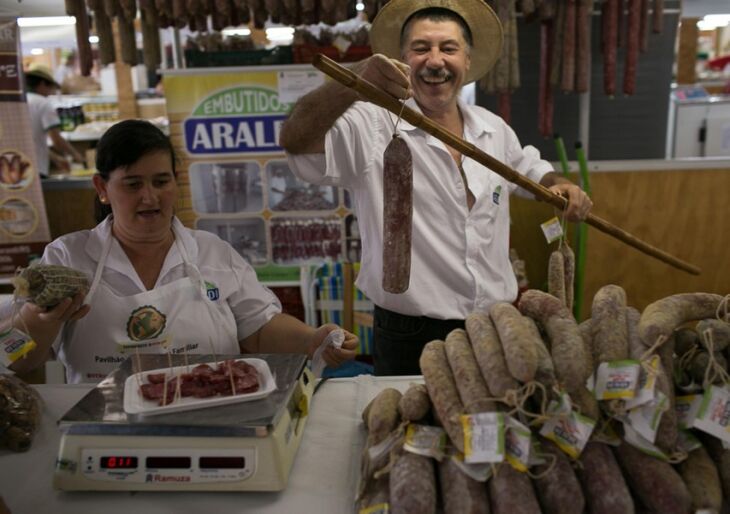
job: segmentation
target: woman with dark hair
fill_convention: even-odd
[[[88,292],[68,298],[47,312],[30,303],[24,304],[20,313],[25,324],[16,322],[19,328],[27,327],[38,346],[26,359],[18,359],[11,368],[17,371],[26,371],[44,363],[52,348],[65,366],[68,383],[100,381],[125,358],[124,346],[154,351],[230,354],[253,352],[313,353],[336,325],[325,325],[317,329],[281,312],[280,303],[271,291],[258,282],[254,271],[229,244],[211,233],[185,228],[174,214],[177,191],[174,151],[169,139],[158,129],[146,121],[128,120],[114,125],[102,137],[97,147],[97,174],[92,178],[98,195],[96,211],[100,223],[93,229],[65,235],[48,245],[42,263],[65,265],[88,273],[90,286]],[[354,357],[357,337],[347,332],[342,349],[327,348],[323,355],[328,365],[335,366]]]

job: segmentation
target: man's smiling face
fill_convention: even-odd
[[[426,114],[443,112],[454,104],[463,84],[470,65],[469,47],[463,36],[460,26],[454,21],[433,21],[429,19],[418,19],[410,22],[408,29],[408,37],[403,46],[403,59],[411,68],[411,81],[415,99]]]

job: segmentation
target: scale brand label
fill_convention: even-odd
[[[190,482],[191,480],[190,476],[182,475],[169,475],[151,474],[147,474],[146,477],[145,482]]]
[[[282,151],[278,144],[281,127],[290,109],[290,104],[281,102],[277,91],[268,87],[256,86],[230,88],[216,92],[202,100],[183,124],[183,132],[186,150],[193,155],[245,154],[258,153],[278,153]]]

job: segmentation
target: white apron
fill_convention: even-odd
[[[174,227],[175,242],[185,267],[185,277],[147,291],[126,297],[119,297],[107,286],[100,281],[113,240],[111,233],[105,244],[85,302],[91,305],[91,312],[82,319],[67,325],[58,358],[66,365],[67,383],[97,382],[104,378],[129,356],[138,351],[142,353],[186,353],[240,354],[237,336],[237,326],[232,312],[218,296],[217,289],[208,291],[198,267],[190,262],[180,236]],[[144,347],[144,341],[155,341],[169,335],[170,345],[166,348],[159,345]],[[125,349],[119,344],[134,341],[143,344],[139,349]]]

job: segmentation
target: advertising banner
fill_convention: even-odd
[[[19,50],[19,32],[15,17],[0,17],[0,275],[6,276],[14,274],[17,268],[27,266],[32,259],[39,258],[50,236],[40,178],[37,169],[29,112],[24,92],[21,58]]]
[[[316,186],[298,180],[289,169],[283,150],[278,145],[280,129],[291,107],[298,97],[323,81],[322,74],[308,66],[289,66],[280,68],[269,67],[200,69],[167,72],[163,79],[172,140],[179,158],[179,181],[183,188],[177,216],[188,226],[213,232],[229,242],[246,260],[256,267],[261,280],[299,280],[299,265],[359,259],[357,231],[346,192],[330,186]]]

